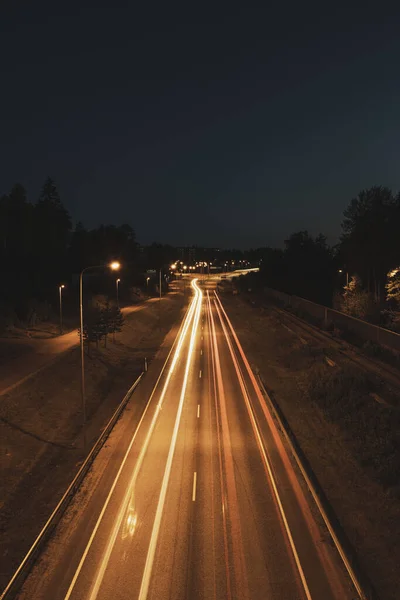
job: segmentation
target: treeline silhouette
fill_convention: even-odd
[[[344,212],[340,242],[332,247],[328,246],[325,236],[321,234],[315,237],[304,231],[293,233],[284,243],[284,249],[261,248],[257,251],[261,269],[259,275],[251,277],[253,286],[267,286],[291,294],[297,295],[318,303],[344,310],[362,318],[373,320],[381,318],[382,308],[386,306],[390,308],[400,310],[400,192],[395,195],[388,187],[376,186],[361,191],[353,198]]]
[[[133,285],[139,276],[139,268],[136,261],[138,249],[133,228],[126,224],[118,227],[109,225],[87,231],[80,222],[73,229],[71,216],[61,201],[56,185],[50,177],[46,179],[36,203],[29,202],[25,188],[19,184],[15,184],[9,193],[0,197],[0,266],[2,278],[0,289],[0,314],[4,324],[16,318],[22,321],[28,320],[30,312],[40,303],[57,304],[58,285],[65,283],[67,288],[77,290],[78,276],[82,269],[90,265],[102,265],[116,258],[124,264],[124,278],[128,277]],[[96,277],[90,277],[90,286],[96,290]],[[73,297],[73,305],[77,308],[76,293]],[[115,286],[115,279],[108,284]],[[103,275],[100,269],[98,277]]]
[[[127,293],[128,286],[146,287],[145,270],[165,268],[180,257],[178,250],[172,246],[154,243],[142,253],[136,239],[135,231],[128,223],[120,226],[105,225],[89,230],[78,222],[74,228],[71,217],[61,200],[56,185],[50,177],[46,179],[36,203],[29,202],[25,188],[16,183],[9,193],[0,197],[0,266],[2,278],[0,289],[0,318],[4,324],[16,318],[25,322],[38,303],[49,303],[56,309],[58,286],[66,282],[71,306],[77,307],[76,295],[79,272],[85,267],[105,264],[117,258],[123,265],[123,271],[119,276],[123,279],[122,294]],[[389,298],[391,305],[398,308],[400,301],[400,193],[394,194],[389,188],[380,186],[363,190],[350,202],[344,213],[340,243],[333,247],[329,246],[324,235],[320,234],[314,237],[306,231],[293,232],[284,243],[284,249],[265,247],[247,251],[233,250],[194,249],[195,259],[210,262],[217,257],[213,264],[223,269],[242,260],[260,266],[260,274],[251,278],[255,287],[267,286],[323,304],[343,309],[343,299],[347,310],[359,311],[372,314]],[[115,277],[101,271],[88,278],[88,287],[93,291],[111,295],[115,288]],[[155,290],[156,280],[154,276],[152,283]]]

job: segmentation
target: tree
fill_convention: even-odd
[[[387,299],[388,301],[393,302],[397,309],[400,310],[400,266],[387,273],[387,281],[386,285]]]
[[[383,311],[383,316],[386,318],[388,327],[398,332],[400,331],[400,266],[391,270],[387,275],[386,292],[387,294],[386,298],[389,308]]]
[[[112,332],[115,340],[115,332],[121,332],[124,320],[123,316],[120,310],[117,306],[110,306],[108,301],[105,306],[101,310],[100,328],[102,333],[102,338],[104,335],[105,341],[105,347],[107,344],[107,335]]]
[[[97,346],[104,334],[104,320],[102,310],[98,305],[88,307],[85,311],[83,327],[83,339],[86,344],[88,349],[88,353],[90,354],[90,346],[91,342],[95,342]],[[79,327],[78,332],[78,336],[81,337],[81,331]]]
[[[61,202],[58,191],[53,180],[49,176],[44,184],[38,201],[34,208],[35,234],[35,258],[40,269],[37,273],[36,285],[38,293],[43,294],[45,290],[55,285],[63,276],[66,266],[67,251],[72,225],[70,215]]]
[[[285,242],[284,261],[284,268],[287,280],[286,289],[282,290],[324,304],[330,305],[332,300],[333,286],[333,257],[324,235],[320,234],[313,238],[306,230],[293,233]]]
[[[110,330],[113,334],[114,342],[115,340],[115,333],[121,332],[124,322],[124,318],[121,311],[117,306],[112,306],[109,315],[109,324]]]
[[[387,187],[377,186],[361,191],[350,203],[344,213],[342,243],[342,253],[345,257],[349,270],[359,273],[364,286],[373,291],[376,301],[380,300],[381,290],[387,272],[392,264],[399,258],[400,250],[400,198],[394,198],[391,190]]]
[[[3,252],[7,259],[12,261],[20,259],[24,259],[28,256],[31,249],[32,241],[32,225],[31,221],[32,213],[32,205],[28,203],[26,191],[21,184],[15,183],[8,195],[2,196],[0,200],[0,232]]]
[[[28,202],[25,188],[17,183],[11,189],[9,193],[0,197],[0,269],[6,285],[1,286],[0,299],[15,310],[20,318],[25,318],[27,310],[27,300],[31,294],[32,280],[32,268],[34,264],[32,253],[32,234],[33,230],[32,217],[33,206]]]
[[[372,320],[377,317],[379,311],[376,305],[373,301],[372,295],[363,289],[361,278],[356,274],[352,276],[348,285],[344,286],[343,303],[341,307],[342,311],[357,318],[367,320]]]
[[[39,225],[38,236],[37,240],[42,247],[49,244],[51,250],[61,253],[65,252],[67,246],[72,225],[70,215],[61,202],[59,194],[54,182],[49,176],[44,184],[38,201],[35,208],[37,224]]]

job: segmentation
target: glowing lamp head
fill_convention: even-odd
[[[110,268],[115,271],[119,270],[121,265],[120,264],[119,262],[115,261],[110,264]]]

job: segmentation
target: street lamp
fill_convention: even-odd
[[[146,283],[147,289],[148,291],[148,286],[150,278],[151,277],[147,277],[146,279]]]
[[[84,329],[83,314],[83,275],[86,271],[101,268],[103,268],[103,265],[85,267],[80,274],[79,282],[80,293],[79,291],[80,303],[80,342],[81,364],[81,390],[82,410],[83,432],[83,441],[84,449],[86,449],[86,409],[85,388],[84,365],[84,342],[83,333]],[[115,271],[120,269],[120,263],[115,261],[108,265],[110,269]]]
[[[116,292],[117,306],[119,310],[119,284],[121,280],[122,279],[118,278],[116,280]]]
[[[66,288],[64,284],[60,284],[62,285],[59,285],[59,303],[60,321],[60,335],[64,334],[63,333],[62,313],[62,289]]]

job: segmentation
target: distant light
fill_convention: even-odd
[[[60,286],[61,289],[65,288],[65,286],[66,285],[62,284]]]
[[[122,280],[119,278],[115,281],[118,283]]]
[[[341,269],[339,269],[338,272],[341,273],[344,271]]]
[[[110,264],[110,268],[113,270],[119,270],[121,266],[119,262],[115,261]]]
[[[176,269],[176,264],[172,264],[170,268],[173,270]]]

